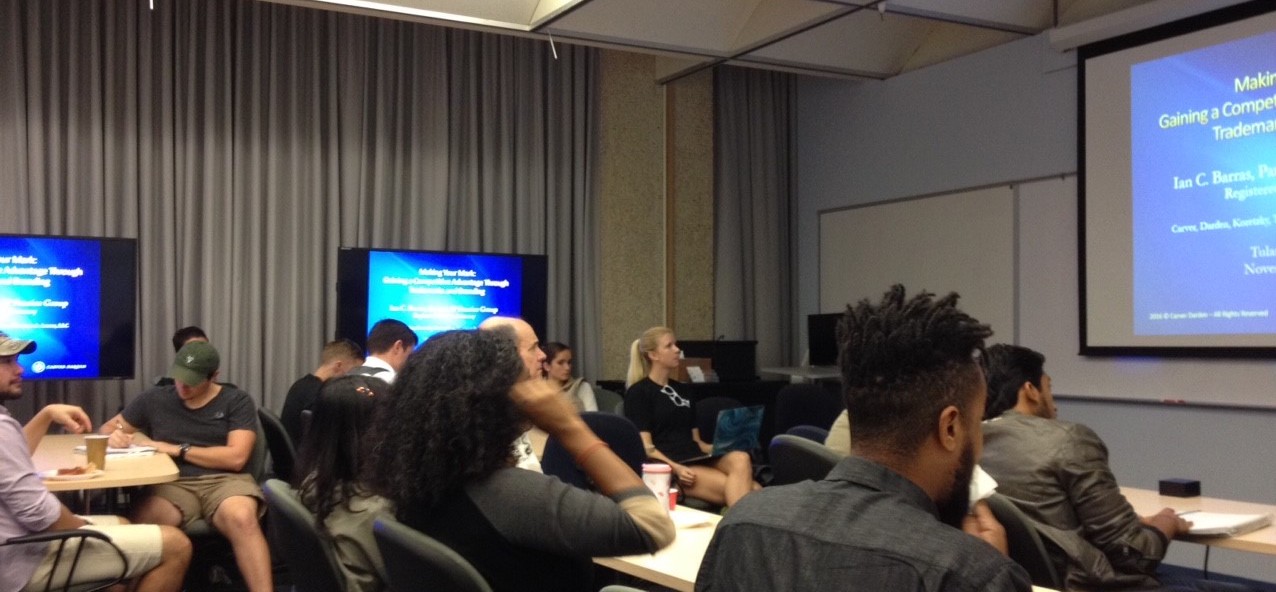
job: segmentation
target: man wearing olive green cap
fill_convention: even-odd
[[[256,438],[257,421],[255,404],[248,394],[232,386],[215,382],[221,360],[217,351],[209,342],[191,341],[180,348],[169,373],[175,384],[153,387],[139,395],[122,412],[103,425],[100,432],[110,434],[112,447],[126,447],[134,443],[154,446],[158,452],[172,456],[180,469],[179,481],[149,487],[149,494],[135,505],[134,521],[187,527],[197,519],[204,519],[230,540],[240,570],[250,590],[266,592],[273,588],[268,547],[258,520],[264,512],[264,497],[251,476],[243,472],[252,452]]]

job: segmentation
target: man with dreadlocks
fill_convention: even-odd
[[[1005,533],[984,503],[969,508],[969,484],[982,447],[981,421],[986,403],[986,389],[978,358],[991,329],[956,308],[957,294],[939,298],[924,292],[907,299],[903,286],[895,285],[876,306],[865,300],[848,309],[838,328],[841,374],[853,434],[852,455],[841,461],[824,480],[764,489],[745,497],[723,518],[707,551],[696,582],[696,590],[823,590],[830,589],[958,591],[1027,591],[1032,587],[1027,573],[1007,557]]]

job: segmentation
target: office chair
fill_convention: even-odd
[[[297,452],[294,444],[278,416],[268,409],[258,408],[258,416],[271,461],[271,472],[274,477],[289,483],[293,482],[293,471],[296,461]]]
[[[283,556],[296,589],[308,592],[346,592],[346,581],[331,543],[318,529],[314,516],[298,499],[295,491],[286,483],[277,479],[270,479],[264,484],[263,489],[269,510],[269,534],[273,545]]]
[[[120,559],[120,574],[115,578],[88,588],[76,588],[82,592],[95,592],[108,589],[123,581],[128,569],[128,560],[124,553],[112,542],[110,537],[98,531],[89,529],[74,529],[58,531],[46,531],[8,539],[0,543],[1,546],[28,544],[48,544],[56,541],[58,546],[54,566],[42,589],[46,592],[53,589],[55,577],[58,573],[58,565],[62,562],[67,542],[73,539],[80,539],[61,589],[65,592],[72,590],[72,579],[79,562],[82,546],[90,539],[96,539],[104,542],[116,551]]]
[[[781,388],[775,398],[775,429],[777,433],[785,433],[794,426],[807,425],[828,429],[845,407],[844,401],[840,395],[818,384],[790,384]]]
[[[823,445],[829,435],[829,430],[810,425],[798,425],[790,428],[783,433],[804,438]]]
[[[994,494],[986,499],[989,507],[997,520],[1005,529],[1010,557],[1028,572],[1034,585],[1060,590],[1064,590],[1064,582],[1051,559],[1044,542],[1032,521],[1007,498],[999,494]]]
[[[784,485],[807,480],[822,480],[842,458],[839,454],[823,445],[801,437],[787,434],[781,434],[772,439],[769,449],[773,478],[770,485]]]
[[[615,392],[605,389],[597,388],[593,390],[598,408],[598,411],[610,413],[620,414],[617,410],[618,406],[623,404],[623,397]]]
[[[581,418],[600,439],[607,443],[608,447],[639,475],[642,471],[642,465],[646,458],[646,453],[636,426],[628,419],[622,416],[599,411],[581,413]],[[586,489],[591,487],[583,471],[575,464],[575,460],[552,435],[546,442],[541,464],[544,474],[556,476],[565,483]]]
[[[417,592],[423,590],[447,590],[453,592],[492,592],[491,588],[479,572],[466,560],[454,551],[436,540],[389,517],[377,518],[374,524],[374,536],[383,558],[388,576],[388,589],[394,592]]]

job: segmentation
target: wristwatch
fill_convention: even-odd
[[[191,443],[182,443],[179,447],[179,451],[177,456],[178,460],[179,460],[184,462],[187,454],[191,447]]]

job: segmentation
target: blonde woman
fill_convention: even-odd
[[[738,451],[697,461],[687,460],[712,453],[712,445],[704,442],[695,426],[695,415],[685,388],[669,377],[678,367],[681,353],[672,330],[665,327],[654,327],[644,332],[631,346],[630,358],[624,407],[625,414],[638,427],[648,457],[670,465],[684,495],[721,505],[731,506],[748,493],[760,487],[752,478],[751,459],[747,453]]]

